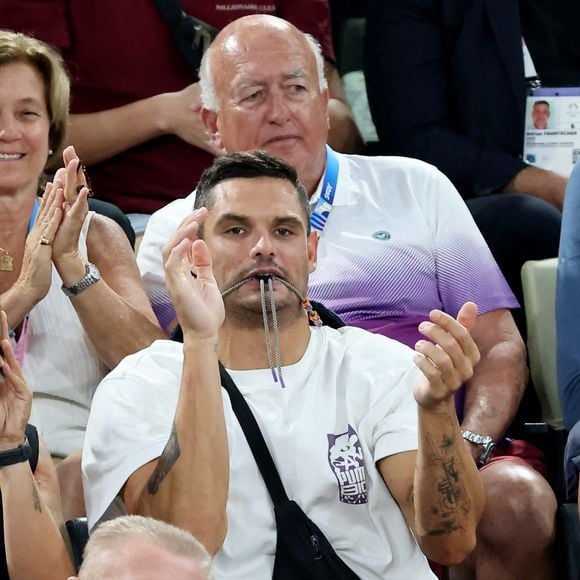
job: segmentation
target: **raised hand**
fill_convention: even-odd
[[[46,296],[51,284],[52,274],[52,244],[59,225],[61,216],[58,198],[52,184],[48,184],[42,197],[34,225],[26,240],[22,267],[18,278],[15,284],[34,305]]]
[[[199,83],[194,83],[179,91],[162,95],[164,105],[162,110],[167,132],[175,134],[184,141],[207,151],[217,156],[224,153],[213,144],[201,120],[201,99]]]
[[[225,318],[224,306],[220,291],[213,275],[211,256],[204,241],[185,236],[174,236],[164,249],[166,285],[185,336],[189,335],[201,339],[215,337]],[[196,232],[192,236],[196,238],[198,229],[207,216],[207,209],[202,208],[195,211],[187,227]],[[197,222],[197,226],[192,226],[193,222]]]
[[[55,193],[61,212],[61,220],[53,244],[53,260],[57,266],[68,260],[79,260],[78,243],[83,224],[88,212],[88,198],[90,191],[87,186],[86,177],[82,169],[81,163],[73,147],[69,145],[62,154],[66,166],[56,172],[53,185]]]
[[[430,321],[424,321],[419,326],[419,331],[431,341],[420,340],[415,344],[415,363],[425,376],[415,385],[414,393],[417,403],[424,408],[435,409],[442,405],[446,407],[456,391],[461,385],[472,377],[474,368],[480,360],[479,351],[470,333],[477,319],[477,305],[468,301],[460,310],[456,319],[449,315],[438,310],[431,311],[429,315]]]
[[[30,415],[32,400],[32,394],[23,377],[13,352],[9,338],[7,318],[5,312],[1,310],[2,337],[0,343],[2,354],[0,358],[0,451],[16,448],[24,442],[25,436],[25,428]]]
[[[198,238],[198,232],[201,221],[199,210],[196,210],[186,216],[181,222],[172,237],[167,242],[162,249],[162,256],[164,265],[167,261],[171,250],[183,240],[188,239],[192,242]]]

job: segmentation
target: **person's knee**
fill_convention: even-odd
[[[545,479],[532,468],[511,461],[502,461],[491,465],[481,472],[486,494],[486,504],[477,534],[488,543],[509,548],[519,544],[534,545],[538,550],[542,550],[553,541],[557,503],[553,491]]]

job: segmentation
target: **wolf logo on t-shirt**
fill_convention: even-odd
[[[368,502],[366,476],[366,471],[362,448],[357,433],[349,423],[347,432],[336,435],[328,433],[328,458],[330,466],[337,479],[339,488],[339,500],[344,503],[353,504],[362,504]]]

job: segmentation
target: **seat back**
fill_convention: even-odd
[[[78,571],[82,562],[84,548],[88,540],[89,535],[87,519],[85,516],[66,521],[66,527],[69,537],[75,566]]]
[[[528,337],[527,343],[532,381],[536,389],[542,410],[542,417],[545,422],[554,428],[560,430],[564,428],[558,390],[556,364],[556,334],[555,311],[556,279],[558,258],[525,262],[522,270],[522,277]]]
[[[566,503],[559,505],[557,513],[556,539],[555,543],[556,549],[556,555],[559,571],[558,577],[562,580],[578,580],[580,577],[580,530],[579,509],[577,503]]]

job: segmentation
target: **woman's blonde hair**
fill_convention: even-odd
[[[50,121],[49,142],[52,153],[49,157],[47,165],[60,157],[64,143],[68,120],[70,97],[70,80],[63,61],[58,52],[48,45],[27,35],[6,30],[0,30],[0,66],[12,63],[24,63],[33,67],[42,77],[45,89],[45,98]]]

